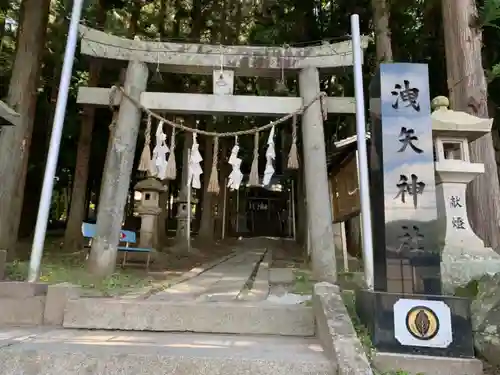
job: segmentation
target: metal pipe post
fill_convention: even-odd
[[[191,247],[191,212],[192,214],[191,199],[192,190],[191,185],[191,180],[192,179],[188,178],[187,193],[187,215],[186,232],[187,239],[186,237],[188,251],[190,251]],[[190,162],[191,155],[191,149],[188,149],[188,162],[190,165],[191,161]]]
[[[356,13],[351,16],[351,34],[352,40],[356,107],[356,120],[359,172],[359,180],[362,222],[363,257],[365,278],[366,285],[369,290],[373,290],[374,286],[374,270],[373,247],[372,229],[371,220],[371,207],[369,189],[369,180],[368,159],[366,140],[366,128],[365,109],[363,85],[362,64],[362,53],[359,17]]]
[[[73,5],[61,76],[58,95],[49,148],[38,212],[31,254],[28,281],[35,282],[38,280],[47,227],[47,223],[49,216],[54,183],[66,110],[66,108],[74,61],[78,35],[78,29],[84,0],[74,0]]]
[[[292,214],[291,212],[292,220],[292,226],[293,236],[293,240],[296,240],[296,228],[295,209],[295,196],[294,187],[295,183],[292,179],[291,192],[291,198],[292,204],[291,208]]]

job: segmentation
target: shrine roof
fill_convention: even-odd
[[[357,134],[349,137],[333,142],[333,146],[327,154],[327,163],[329,172],[333,172],[336,166],[344,160],[351,157],[354,157],[355,153],[357,150]],[[367,134],[367,142],[371,141],[370,140],[370,134]]]

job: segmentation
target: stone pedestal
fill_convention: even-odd
[[[176,215],[177,223],[177,236],[181,241],[181,242],[186,239],[188,226],[187,224],[188,220],[188,203],[183,201],[179,201],[177,204],[177,217]]]
[[[141,223],[139,243],[139,247],[148,248],[154,248],[158,245],[156,233],[157,233],[158,217],[162,210],[159,204],[159,193],[166,191],[166,187],[161,182],[155,178],[148,178],[139,182],[135,185],[134,189],[142,193],[140,204],[136,207],[136,211],[141,217]]]
[[[157,221],[158,217],[161,212],[161,208],[145,207],[138,207],[137,212],[141,217],[141,222],[139,243],[139,247],[148,248],[152,248],[157,246],[157,239],[155,235],[157,227]]]
[[[478,118],[463,112],[456,112],[448,109],[448,100],[444,97],[437,97],[433,102],[436,110],[432,113],[433,121],[433,131],[436,154],[436,160],[435,164],[437,185],[436,190],[438,210],[440,241],[443,247],[441,263],[442,283],[443,291],[448,294],[453,294],[455,289],[460,286],[464,286],[473,279],[477,279],[485,274],[500,272],[500,256],[490,248],[485,247],[483,241],[474,233],[468,220],[466,194],[467,184],[484,172],[484,165],[480,163],[471,163],[469,153],[469,143],[490,131],[492,123],[489,119]]]

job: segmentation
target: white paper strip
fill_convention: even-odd
[[[188,185],[191,184],[191,187],[195,189],[201,189],[201,175],[203,171],[200,163],[203,159],[199,151],[199,145],[197,141],[197,134],[193,132],[193,139],[190,156],[188,167]]]
[[[155,146],[152,153],[153,154],[150,167],[150,172],[151,176],[158,177],[160,180],[165,178],[167,163],[167,155],[170,151],[170,150],[166,143],[166,135],[163,130],[163,121],[160,121],[157,127],[156,134],[156,141]]]
[[[236,137],[235,144],[232,149],[228,162],[232,166],[232,170],[228,178],[228,182],[227,187],[233,190],[238,190],[241,184],[243,177],[243,175],[240,169],[242,160],[238,157],[239,147],[237,138]]]
[[[274,140],[275,128],[273,125],[270,132],[267,143],[268,147],[266,151],[266,166],[264,171],[263,184],[265,186],[269,184],[273,175],[275,171],[273,163],[276,158]]]

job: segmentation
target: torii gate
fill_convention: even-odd
[[[162,71],[187,74],[211,74],[221,66],[221,46],[215,45],[151,42],[121,38],[81,25],[81,53],[93,57],[129,61],[124,86],[125,92],[148,109],[174,113],[225,115],[285,115],[295,111],[318,95],[320,90],[320,72],[333,73],[340,68],[353,65],[352,41],[301,48],[287,48],[284,57],[282,47],[224,46],[224,69],[233,70],[236,76],[255,76],[278,77],[284,68],[288,74],[298,74],[300,97],[270,97],[173,93],[160,93],[146,92],[149,69],[148,64],[159,66]],[[316,101],[303,113],[302,120],[303,157],[305,181],[307,216],[313,272],[318,280],[336,281],[335,249],[333,241],[332,218],[327,175],[323,122],[320,103]],[[96,262],[114,266],[122,219],[132,168],[141,115],[141,111],[127,99],[114,103],[120,105],[113,141],[114,146],[107,156],[106,168],[101,195],[101,203],[97,217],[98,229],[93,244],[102,250]],[[109,105],[111,88],[79,87],[77,103],[105,106]],[[326,106],[329,113],[355,113],[355,98],[337,97],[328,97]],[[362,49],[367,48],[368,38],[362,38]]]
[[[0,123],[0,128],[3,126],[14,126],[18,124],[20,117],[20,115],[12,109],[6,104],[2,101],[0,101],[0,120],[2,120]]]

